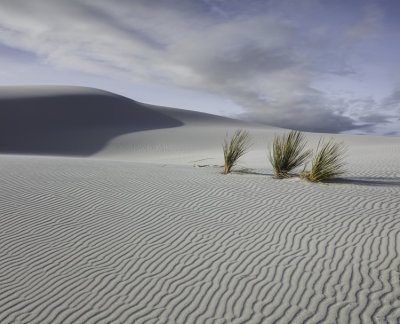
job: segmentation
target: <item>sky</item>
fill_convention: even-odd
[[[400,1],[396,0],[109,0],[0,0],[0,85],[77,85],[98,88],[120,94],[141,102],[200,111],[250,120],[281,127],[318,132],[400,136]]]

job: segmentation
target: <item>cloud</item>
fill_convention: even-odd
[[[388,96],[383,100],[382,105],[386,109],[391,111],[400,113],[400,87],[397,89],[396,89]]]
[[[355,21],[346,32],[346,36],[350,38],[352,41],[357,42],[369,41],[372,37],[373,38],[379,37],[383,30],[382,26],[383,26],[382,22],[384,18],[384,12],[382,8],[376,3],[370,2],[367,1],[365,6],[361,7],[362,16],[360,20]]]
[[[354,42],[365,43],[371,30],[377,30],[383,17],[379,6],[367,5],[364,14],[357,21],[335,26],[330,22],[319,21],[317,27],[311,20],[331,11],[318,1],[248,1],[245,6],[241,1],[193,1],[167,0],[162,2],[117,0],[112,2],[108,1],[70,0],[0,1],[2,8],[0,15],[0,42],[8,46],[34,53],[42,63],[61,69],[77,70],[101,76],[128,77],[134,81],[166,85],[201,91],[228,98],[245,109],[247,118],[279,126],[312,131],[340,132],[358,128],[371,122],[384,122],[373,112],[364,107],[355,109],[356,104],[340,99],[334,99],[325,91],[315,89],[312,83],[328,74],[343,77],[357,74],[356,68],[350,62]],[[308,21],[301,20],[306,13],[312,16]],[[332,27],[337,27],[338,35],[332,36]],[[290,5],[293,11],[285,10]]]
[[[400,87],[399,89],[395,89],[385,97],[378,101],[375,100],[371,97],[360,98],[346,101],[341,103],[346,107],[345,112],[355,117],[359,125],[361,126],[359,130],[361,134],[370,134],[391,136],[400,135],[399,131],[400,121]]]

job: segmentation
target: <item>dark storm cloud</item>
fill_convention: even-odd
[[[271,103],[267,105],[264,101],[259,100],[258,105],[268,107],[268,114],[265,113],[265,107],[262,111],[261,106],[258,113],[257,110],[250,113],[243,114],[241,117],[250,121],[259,122],[285,128],[307,131],[314,132],[319,132],[336,133],[360,128],[366,126],[366,124],[361,125],[357,125],[353,119],[333,112],[325,102],[321,96],[313,95],[309,95],[298,99],[290,104],[283,107],[278,104]]]

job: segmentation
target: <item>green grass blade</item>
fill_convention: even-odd
[[[248,151],[251,146],[251,138],[248,131],[245,131],[238,128],[230,139],[227,133],[223,144],[224,162],[225,160],[224,169],[224,173],[226,174],[230,173],[232,168],[236,165],[239,159]]]
[[[278,178],[284,178],[289,176],[289,172],[300,166],[309,158],[311,154],[311,150],[306,150],[306,139],[304,134],[298,131],[291,130],[289,133],[281,135],[275,135],[272,148],[273,149],[269,148],[269,160],[272,165],[274,169],[275,176]]]
[[[328,142],[323,142],[321,138],[318,144],[316,153],[312,161],[311,170],[305,173],[305,177],[314,182],[319,182],[328,180],[341,175],[345,173],[344,167],[345,163],[343,161],[347,149],[343,142],[334,142],[332,138]]]

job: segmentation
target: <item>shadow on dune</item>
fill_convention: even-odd
[[[400,187],[400,178],[396,177],[395,178],[391,177],[353,177],[349,178],[339,178],[330,180],[329,183],[354,184],[353,185],[375,186],[383,186],[396,187]]]
[[[240,174],[258,175],[265,176],[269,176],[274,177],[274,174],[270,173],[261,172],[258,170],[247,168],[241,168],[243,169],[234,170],[233,173]]]
[[[152,109],[150,105],[145,105],[124,97],[105,92],[91,93],[31,96],[8,98],[0,98],[0,153],[61,155],[74,156],[88,156],[97,152],[111,139],[122,134],[146,130],[177,127],[183,125],[181,121]]]
[[[328,184],[347,184],[367,186],[383,186],[396,187],[400,187],[400,177],[355,177],[343,178],[338,177],[338,178],[331,179],[321,183]],[[236,170],[231,173],[238,174],[245,174],[265,176],[274,177],[274,174],[270,173],[261,172],[256,170],[247,168]],[[293,174],[293,178],[300,178]],[[308,181],[304,179],[303,181]]]

